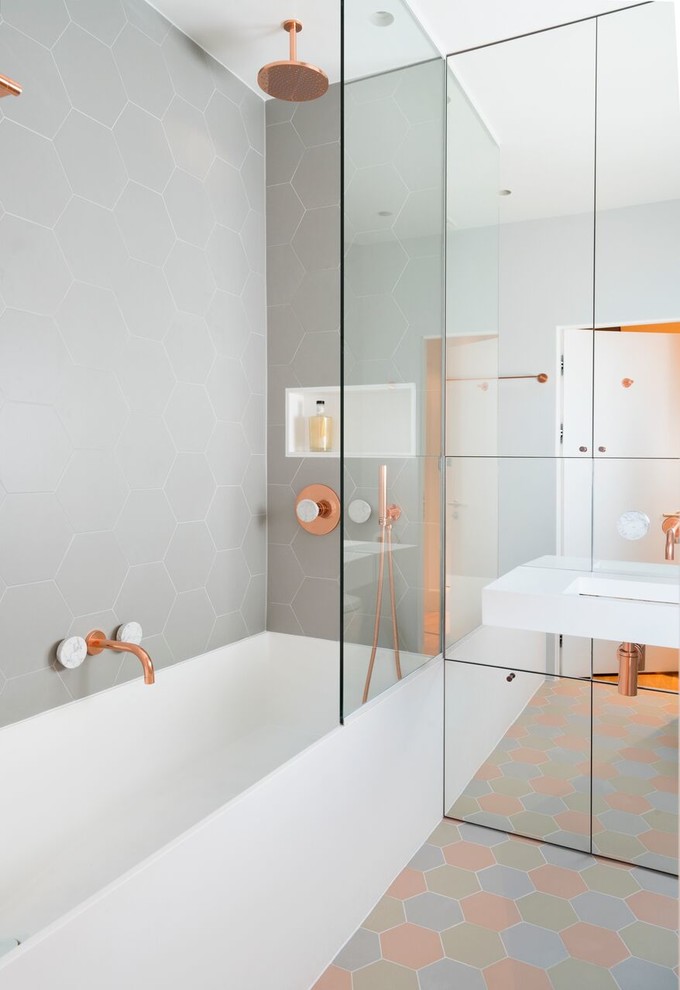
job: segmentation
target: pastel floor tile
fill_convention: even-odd
[[[312,990],[352,990],[352,976],[348,971],[340,969],[333,965],[327,969],[320,979],[314,985]]]
[[[481,891],[463,899],[461,905],[465,918],[469,922],[497,932],[518,923],[521,919],[517,904],[514,900],[484,891]]]
[[[500,865],[495,865],[479,872],[479,883],[487,892],[514,899],[518,898],[530,892],[533,888],[532,882],[529,875],[524,871]]]
[[[537,844],[527,842],[511,841],[496,847],[494,851],[497,862],[503,865],[527,871],[544,864],[545,860],[540,848]]]
[[[439,932],[443,931],[463,921],[463,913],[459,902],[455,899],[431,892],[426,892],[410,899],[404,903],[406,917],[409,922]]]
[[[673,930],[677,927],[678,919],[678,906],[677,901],[669,897],[647,891],[638,891],[627,898],[626,903],[638,919],[661,927]]]
[[[405,902],[389,896],[385,896],[379,902],[371,913],[365,920],[362,927],[371,931],[378,933],[385,931],[398,925],[403,923],[406,919],[404,907]]]
[[[462,841],[447,847],[443,850],[444,858],[448,864],[461,867],[467,870],[480,870],[487,866],[493,865],[496,861],[493,853],[489,848],[481,846],[475,842]]]
[[[506,958],[485,969],[484,974],[488,990],[552,990],[552,985],[545,971],[514,959]]]
[[[549,970],[549,974],[553,990],[596,990],[621,990],[609,970],[581,960],[568,958]],[[643,990],[644,985],[639,985],[635,990]],[[652,990],[648,986],[646,990]]]
[[[547,864],[529,872],[529,877],[537,890],[567,899],[572,898],[586,891],[587,887],[581,876],[566,868],[549,864]]]
[[[427,843],[418,851],[409,864],[409,868],[420,871],[424,871],[440,865],[444,862],[444,856],[441,847]]]
[[[500,933],[507,953],[510,957],[540,968],[546,969],[564,959],[569,955],[559,935],[546,929],[524,922]]]
[[[395,880],[386,893],[397,898],[404,899],[423,892],[427,889],[424,874],[420,871],[406,868]]]
[[[578,922],[578,918],[569,901],[565,899],[537,891],[519,899],[517,905],[523,920],[538,926],[547,928],[556,932],[560,932]]]
[[[487,990],[484,978],[480,970],[450,959],[443,959],[419,971],[420,990],[472,990]]]
[[[353,990],[419,990],[417,972],[388,961],[382,960],[353,973]]]
[[[617,931],[631,924],[636,919],[624,901],[618,898],[597,892],[590,891],[575,897],[572,901],[572,906],[582,920],[612,930]]]
[[[342,969],[353,970],[366,965],[381,958],[381,953],[379,937],[376,933],[360,928],[352,937],[335,959],[335,964]]]
[[[638,958],[631,957],[614,967],[611,972],[616,981],[614,985],[620,990],[677,990],[678,986],[677,977],[672,970]]]
[[[572,957],[609,969],[629,956],[630,952],[617,933],[605,930],[600,927],[580,922],[560,933],[564,944]]]
[[[425,875],[427,888],[432,891],[449,897],[462,898],[478,890],[480,885],[474,872],[451,866],[447,864],[429,871]]]
[[[589,889],[599,892],[625,898],[639,891],[639,884],[630,870],[622,870],[610,864],[598,862],[582,871],[581,876]]]
[[[675,933],[644,922],[637,921],[620,932],[621,937],[632,955],[650,962],[672,968],[678,964],[678,939]]]
[[[438,934],[430,930],[417,925],[407,923],[384,933],[380,936],[383,957],[388,960],[416,970],[434,962],[444,955],[441,940]]]
[[[483,968],[488,965],[503,958],[506,953],[499,935],[485,928],[464,922],[444,932],[441,937],[443,947],[446,955],[452,959],[477,968]]]

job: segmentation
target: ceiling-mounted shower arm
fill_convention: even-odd
[[[302,23],[296,19],[287,19],[282,24],[283,28],[289,33],[289,60],[293,62],[297,61],[297,35],[302,29]]]

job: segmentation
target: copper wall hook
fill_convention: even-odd
[[[626,377],[622,379],[621,384],[624,388],[628,389],[629,388],[634,384],[634,380]]]

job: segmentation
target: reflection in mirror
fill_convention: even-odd
[[[594,685],[593,702],[593,851],[602,855],[673,874],[678,873],[678,729],[677,652],[675,650],[674,673],[646,676],[646,683],[672,687],[671,691],[642,689],[632,698],[621,698],[613,684],[599,682]]]
[[[541,839],[575,849],[590,850],[590,684],[576,680],[455,663],[446,665],[446,719],[466,742],[456,750],[456,759],[447,761],[445,804],[448,816]]]
[[[677,863],[669,853],[677,832],[677,742],[678,601],[680,590],[680,449],[680,277],[680,116],[672,5],[653,3],[450,58],[446,453],[447,457],[446,517],[447,797],[448,815],[504,829],[677,873]],[[593,732],[593,818],[589,809],[591,720]],[[467,141],[474,162],[467,161],[455,138]],[[497,175],[497,209],[492,212],[490,188]],[[477,216],[459,207],[467,192]]]

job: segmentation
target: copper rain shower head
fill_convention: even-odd
[[[282,26],[290,35],[290,59],[269,63],[260,69],[257,79],[259,85],[264,92],[277,99],[293,102],[302,102],[316,99],[322,96],[328,89],[329,81],[325,72],[316,66],[297,60],[296,43],[296,34],[302,30],[302,23],[294,19],[289,19],[283,22]]]
[[[10,78],[1,74],[0,75],[0,98],[11,95],[18,96],[22,94],[22,86]]]

